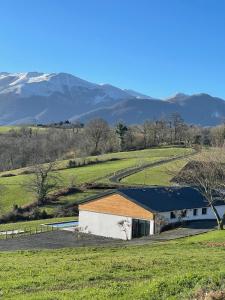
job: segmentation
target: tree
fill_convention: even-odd
[[[218,212],[216,206],[216,200],[220,199],[224,200],[225,178],[225,156],[224,147],[219,149],[214,149],[214,151],[202,152],[199,156],[197,161],[193,161],[189,163],[189,167],[185,167],[179,176],[179,181],[185,183],[198,189],[198,190],[202,195],[205,199],[207,203],[212,209],[215,215],[218,225],[218,229],[223,229],[224,221],[225,218],[224,215],[221,217]]]
[[[24,184],[25,188],[29,191],[32,192],[36,195],[38,204],[42,204],[46,202],[47,201],[47,197],[51,191],[52,191],[58,187],[60,180],[59,176],[54,170],[54,164],[52,163],[47,164],[49,165],[37,165],[32,168],[33,176],[28,176],[31,178],[26,182]]]
[[[105,142],[110,132],[110,129],[108,123],[104,120],[100,118],[96,119],[94,119],[89,122],[86,126],[85,128],[85,132],[93,144],[93,149],[92,154],[98,154],[99,152],[99,146],[101,142]]]
[[[124,138],[128,130],[127,126],[124,124],[120,122],[116,125],[115,130],[115,131],[119,138],[120,144],[120,150],[122,151],[124,148]]]
[[[173,113],[171,116],[171,123],[173,127],[174,131],[174,142],[177,143],[181,143],[183,136],[184,133],[187,128],[186,127],[184,121],[180,115],[179,113]]]

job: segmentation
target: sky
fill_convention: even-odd
[[[205,92],[225,99],[225,0],[0,0],[0,71],[13,72],[26,72],[30,71],[51,72],[67,72],[95,83],[108,83],[123,88],[133,89],[156,98],[166,98],[177,92],[181,92],[189,94]]]

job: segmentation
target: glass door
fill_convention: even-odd
[[[135,237],[148,236],[150,232],[150,221],[143,220],[137,219],[132,219],[132,237],[135,238]]]

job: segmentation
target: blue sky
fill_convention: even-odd
[[[176,92],[194,93],[205,92],[225,99],[225,0],[219,0],[56,0],[0,0],[0,71],[19,72],[33,71],[54,72],[68,72],[93,82],[102,83],[109,83],[124,88],[131,88],[155,97],[166,97]]]

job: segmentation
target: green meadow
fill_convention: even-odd
[[[225,286],[225,233],[221,231],[214,231],[209,233],[174,241],[157,243],[153,245],[118,247],[63,249],[59,250],[0,252],[0,291],[3,299],[28,300],[67,300],[74,299],[78,300],[85,299],[129,299],[164,300],[201,299],[195,297],[200,293],[212,290],[224,290]]]
[[[187,160],[183,159],[172,162],[169,162],[161,165],[150,168],[147,168],[142,171],[125,178],[122,181],[122,183],[129,184],[138,184],[161,186],[170,186],[175,184],[171,181],[177,172],[182,169],[187,162]]]
[[[60,169],[57,172],[61,179],[60,183],[61,187],[67,187],[73,179],[78,186],[85,183],[105,181],[110,175],[128,168],[130,168],[146,164],[146,163],[159,161],[167,158],[191,153],[192,150],[187,148],[178,148],[172,147],[170,148],[166,148],[152,149],[136,151],[116,153],[107,154],[96,157],[88,158],[94,161],[97,159],[103,162],[85,166],[60,170],[67,167],[69,161],[60,161],[56,163],[56,167]],[[24,187],[24,183],[31,179],[33,175],[29,174],[24,175],[23,172],[29,168],[21,169],[0,173],[0,181],[0,185],[4,185],[4,190],[1,194],[1,203],[0,208],[2,213],[6,213],[11,210],[14,204],[21,206],[30,203],[34,201],[34,195],[27,191]],[[79,200],[79,195],[82,198],[86,195],[82,193],[75,196],[63,197],[60,201],[65,204],[75,200]],[[1,177],[1,175],[8,173],[14,174],[17,176],[7,177]],[[115,160],[108,161],[111,159],[117,159]],[[139,172],[137,177],[139,177]],[[137,184],[139,179],[137,179]]]

